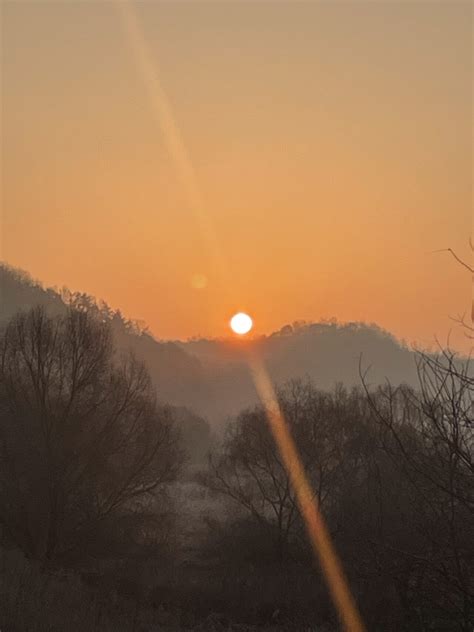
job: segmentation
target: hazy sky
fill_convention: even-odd
[[[116,2],[50,2],[2,1],[2,141],[3,163],[2,258],[31,272],[45,283],[87,291],[122,309],[127,316],[145,319],[159,338],[224,334],[230,313],[240,308],[253,314],[258,332],[268,332],[294,320],[325,317],[376,322],[408,340],[429,343],[437,333],[444,340],[452,324],[448,318],[469,309],[472,280],[445,254],[431,251],[450,246],[467,257],[472,210],[472,66],[473,6],[471,2],[197,2],[142,2],[121,9]]]

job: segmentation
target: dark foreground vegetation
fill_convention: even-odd
[[[3,328],[0,340],[0,622],[1,631],[150,630],[336,630],[338,624],[320,572],[307,543],[294,495],[260,406],[245,410],[230,423],[222,440],[211,440],[206,422],[186,411],[160,403],[143,364],[116,351],[108,322],[77,306],[55,316],[39,308],[14,315]],[[474,380],[467,364],[448,353],[418,356],[419,386],[370,386],[362,374],[360,388],[320,390],[310,381],[295,380],[279,388],[279,400],[368,630],[399,631],[455,630],[472,631],[474,624]]]

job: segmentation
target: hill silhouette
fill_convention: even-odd
[[[297,377],[310,377],[320,388],[330,388],[340,381],[349,386],[360,384],[359,365],[361,359],[364,367],[371,367],[369,380],[374,384],[389,380],[393,384],[405,383],[416,384],[416,370],[413,350],[398,341],[394,336],[374,324],[354,323],[341,324],[334,321],[314,323],[295,322],[270,335],[248,340],[222,339],[206,339],[182,341],[166,341],[158,339],[142,324],[124,317],[119,310],[113,310],[106,304],[87,294],[64,289],[46,288],[27,273],[2,263],[0,267],[0,322],[4,322],[16,312],[40,305],[52,313],[60,313],[69,304],[95,313],[98,318],[110,321],[117,346],[124,351],[131,351],[146,364],[156,386],[159,398],[175,406],[190,408],[216,426],[243,408],[256,403],[257,397],[247,364],[247,352],[254,350],[261,354],[273,380],[278,383]]]
[[[414,351],[397,341],[395,337],[377,326],[360,323],[341,324],[334,321],[315,323],[295,322],[270,335],[247,341],[222,340],[194,340],[176,343],[189,354],[198,359],[206,374],[206,386],[208,390],[208,415],[213,419],[235,413],[257,399],[247,363],[247,354],[250,349],[256,350],[263,359],[271,377],[275,383],[282,383],[293,378],[311,378],[320,388],[329,389],[340,382],[349,386],[360,385],[360,363],[365,368],[370,368],[369,381],[374,384],[383,383],[388,379],[393,384],[407,383],[416,385],[416,366],[414,360]]]

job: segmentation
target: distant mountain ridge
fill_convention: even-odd
[[[262,357],[272,379],[276,383],[282,383],[293,378],[311,378],[320,388],[331,389],[340,381],[348,386],[360,385],[360,368],[369,369],[368,380],[374,384],[384,383],[388,378],[393,384],[406,383],[416,385],[417,381],[414,351],[397,341],[395,337],[377,326],[360,323],[340,324],[334,321],[317,323],[297,323],[283,327],[280,331],[248,342],[231,340],[193,340],[186,342],[175,342],[189,354],[197,358],[208,373],[207,386],[210,392],[211,418],[223,415],[229,408],[234,413],[256,400],[256,392],[248,371],[247,353],[250,347]],[[219,403],[224,396],[227,406],[221,408]]]
[[[28,273],[4,264],[0,264],[0,323],[4,322],[20,310],[26,310],[41,304],[50,314],[58,314],[66,310],[68,304],[88,310],[101,319],[110,321],[115,341],[119,349],[126,351],[130,350],[139,358],[145,362],[156,385],[160,399],[172,403],[179,399],[180,381],[184,381],[188,386],[199,379],[201,368],[199,360],[189,354],[178,345],[172,342],[156,340],[148,330],[134,321],[126,319],[119,310],[113,310],[106,304],[85,293],[43,287],[41,283],[33,279]],[[181,406],[185,402],[178,401]]]
[[[43,305],[50,313],[60,313],[70,304],[86,309],[110,321],[117,345],[120,349],[130,350],[147,365],[160,399],[176,406],[185,406],[206,417],[215,425],[257,401],[257,395],[248,369],[247,352],[251,349],[261,355],[273,380],[279,383],[295,377],[310,377],[320,388],[331,388],[339,381],[349,386],[360,384],[359,363],[371,368],[369,380],[373,383],[380,383],[388,379],[394,384],[405,383],[416,384],[416,370],[413,351],[389,333],[374,325],[359,323],[340,324],[335,321],[312,323],[295,322],[270,335],[248,340],[221,339],[178,341],[162,341],[157,339],[145,328],[87,294],[45,288],[26,273],[1,263],[0,268],[0,323],[4,322],[20,309],[28,309],[36,305]]]

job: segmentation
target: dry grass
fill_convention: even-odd
[[[112,632],[176,632],[179,630],[201,632],[323,632],[323,629],[297,623],[277,623],[258,626],[232,622],[227,616],[209,610],[205,613],[193,611],[195,604],[192,599],[186,604],[190,610],[174,604],[152,606],[148,603],[142,603],[138,600],[119,597],[116,592],[99,588],[92,589],[84,584],[79,577],[71,573],[43,573],[37,564],[27,560],[18,552],[0,550],[0,629],[4,632],[93,632],[97,631]],[[187,601],[185,594],[176,595]]]

